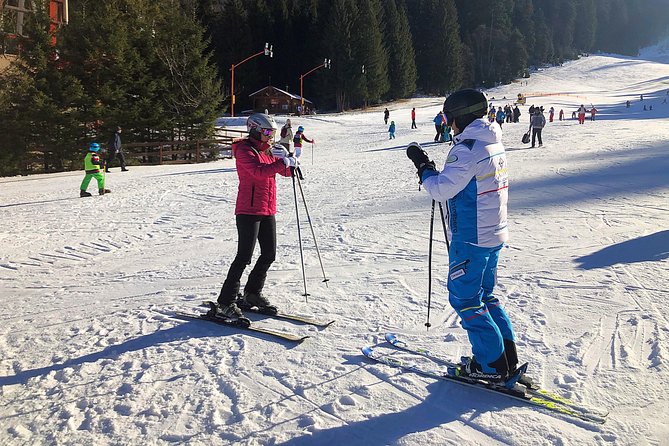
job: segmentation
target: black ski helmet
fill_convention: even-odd
[[[448,96],[445,101],[443,107],[443,111],[449,125],[455,121],[457,127],[461,131],[468,125],[476,119],[483,117],[487,114],[488,102],[486,95],[478,90],[472,89],[464,89],[455,92]]]

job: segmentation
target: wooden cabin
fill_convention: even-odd
[[[271,114],[283,114],[294,115],[309,114],[314,110],[313,103],[304,98],[304,110],[299,109],[302,100],[301,96],[293,94],[273,86],[267,86],[249,95],[253,102],[253,110],[256,112],[263,112],[266,110]]]

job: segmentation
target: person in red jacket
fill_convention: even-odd
[[[586,109],[584,105],[583,104],[579,107],[578,112],[578,116],[579,124],[584,124],[585,119]]]
[[[415,107],[413,107],[411,113],[411,118],[412,122],[411,129],[417,129],[416,120],[416,116]]]
[[[598,110],[596,109],[594,105],[593,105],[590,110],[591,116],[591,121],[595,121],[595,117]]]
[[[243,318],[242,308],[258,307],[262,311],[275,314],[277,310],[262,293],[268,269],[275,259],[276,253],[276,173],[289,178],[297,162],[282,145],[271,146],[277,127],[273,118],[265,114],[257,113],[250,116],[247,121],[248,137],[233,142],[239,184],[235,210],[238,239],[237,254],[230,267],[218,298],[218,305],[214,310],[216,315],[232,319]],[[244,290],[243,298],[238,300],[241,277],[247,265],[251,263],[256,241],[260,244],[260,255],[248,277]]]

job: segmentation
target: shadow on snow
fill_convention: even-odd
[[[241,333],[245,335],[259,338],[264,340],[282,343],[288,348],[293,348],[292,343],[276,339],[269,335],[215,325],[206,321],[175,321],[180,323],[169,329],[157,331],[153,333],[127,340],[119,344],[107,346],[103,350],[67,360],[60,364],[55,364],[39,368],[20,371],[14,375],[0,376],[0,387],[17,384],[27,385],[29,379],[88,363],[94,363],[103,359],[116,359],[121,355],[125,353],[143,350],[157,345],[197,338],[228,336]]]
[[[579,268],[588,270],[590,269],[603,268],[617,264],[627,264],[648,261],[660,261],[669,258],[669,229],[649,235],[628,240],[614,245],[608,246],[596,252],[576,259]]]

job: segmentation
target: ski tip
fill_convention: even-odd
[[[396,334],[394,333],[386,333],[385,336],[385,340],[390,343],[392,344],[393,343],[398,339]]]
[[[361,349],[363,354],[368,357],[372,354],[373,350],[372,347],[366,346]]]

